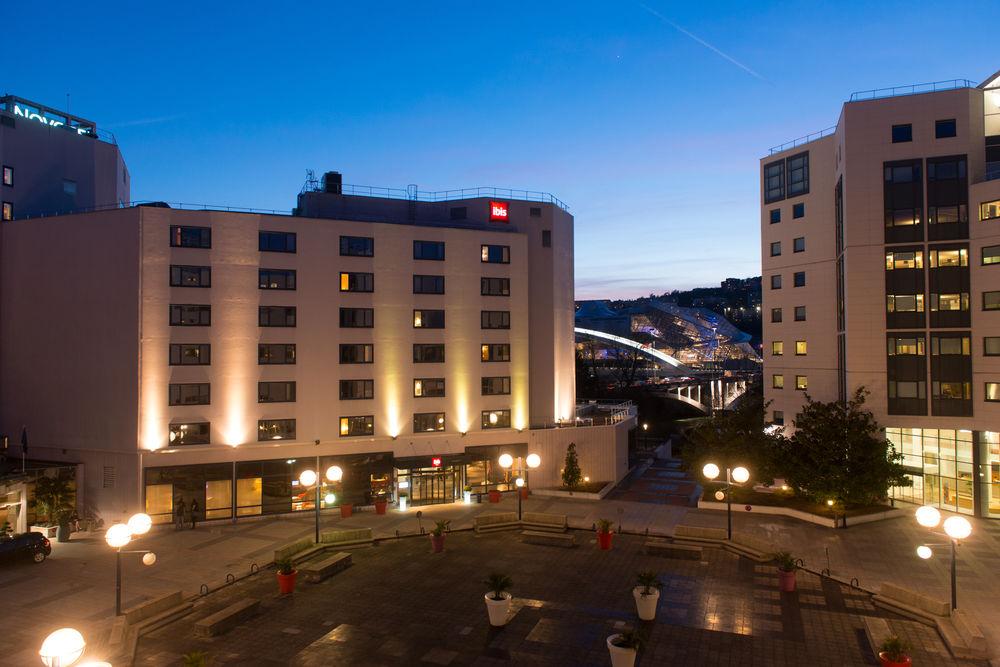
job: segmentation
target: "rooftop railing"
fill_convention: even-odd
[[[931,82],[854,92],[850,97],[849,102],[872,100],[885,98],[968,88],[976,87],[976,83],[966,79],[954,79],[943,81]]]
[[[347,195],[429,202],[440,202],[485,197],[501,199],[529,201],[553,204],[568,212],[569,206],[553,195],[546,192],[484,186],[440,191],[421,191],[413,187],[407,189],[360,185],[342,184],[341,189],[342,194]],[[308,182],[301,192],[324,192],[323,185],[317,182]]]
[[[64,215],[88,213],[138,207],[161,208],[167,208],[183,210],[231,212],[254,214],[280,215],[287,216],[291,215],[290,210],[281,210],[219,205],[143,200],[135,200],[128,204],[111,204],[89,207],[83,207],[33,215],[17,215],[14,220],[45,218]]]
[[[838,126],[833,126],[804,136],[771,148],[768,153],[771,155],[815,141],[824,137],[832,135],[836,130]]]

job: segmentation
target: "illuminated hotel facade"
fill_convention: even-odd
[[[618,481],[627,471],[627,441],[635,416],[619,414],[577,427],[574,368],[573,218],[557,199],[538,193],[398,193],[353,189],[328,173],[323,186],[302,192],[293,216],[143,206],[4,224],[0,279],[19,288],[2,290],[2,414],[6,433],[30,425],[33,455],[83,464],[85,510],[112,519],[142,506],[160,522],[169,521],[177,500],[198,501],[205,519],[220,519],[312,509],[312,496],[296,482],[302,470],[340,465],[345,475],[329,505],[370,505],[377,498],[421,504],[461,500],[463,488],[507,490],[508,475],[496,464],[500,453],[514,456],[513,474],[523,473],[528,453],[540,454],[542,466],[528,473],[531,487],[556,486],[568,443],[576,443],[584,473],[596,480]]]
[[[770,420],[790,434],[807,393],[818,401],[846,400],[860,385],[871,391],[867,404],[902,457],[914,486],[892,490],[894,498],[986,517],[1000,518],[1000,72],[980,84],[958,81],[856,93],[843,107],[836,127],[776,148],[760,161],[765,399],[770,402]]]

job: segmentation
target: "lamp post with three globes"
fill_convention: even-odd
[[[122,614],[121,605],[122,575],[121,557],[122,553],[132,553],[143,554],[142,561],[144,565],[151,566],[156,562],[156,555],[150,550],[133,550],[123,551],[123,548],[129,544],[133,538],[146,534],[151,529],[152,519],[148,514],[138,513],[130,517],[126,523],[117,523],[108,528],[105,535],[106,543],[116,550],[116,617]]]
[[[320,543],[320,516],[322,480],[319,479],[317,472],[311,469],[307,469],[301,472],[298,482],[305,488],[315,485],[315,544]],[[343,474],[343,470],[338,466],[334,465],[327,468],[325,472],[325,476],[328,481],[332,483],[341,481]],[[336,500],[335,495],[331,493],[326,495],[327,505],[332,505]],[[317,469],[319,468],[317,459]]]
[[[945,535],[949,538],[951,550],[951,564],[950,568],[951,590],[951,609],[957,609],[957,589],[956,552],[959,541],[968,538],[972,532],[972,525],[966,518],[959,515],[952,515],[944,520],[942,527]],[[924,505],[916,510],[915,517],[918,523],[925,528],[934,529],[941,523],[941,513],[937,508],[929,505]],[[917,555],[922,559],[926,560],[934,556],[931,547],[941,545],[923,544],[916,548]]]
[[[522,477],[517,477],[514,482],[517,489],[518,507],[518,520],[520,521],[522,517],[522,490],[526,485],[527,470]],[[513,457],[509,454],[504,453],[498,458],[498,462],[508,475],[513,464]],[[533,469],[540,466],[541,460],[540,455],[532,453],[526,457],[525,462],[529,469]]]
[[[729,540],[732,540],[732,530],[731,491],[734,484],[742,484],[748,481],[750,476],[748,469],[742,466],[731,468],[726,466],[726,479],[725,486],[715,494],[716,500],[723,500],[719,495],[724,495],[727,505],[727,535]],[[714,480],[720,475],[720,470],[719,466],[713,463],[707,463],[703,468],[703,473],[707,479]]]

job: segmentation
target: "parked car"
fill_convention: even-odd
[[[51,553],[51,547],[50,540],[41,533],[37,532],[29,532],[11,536],[7,535],[0,536],[0,559],[5,561],[24,558],[29,558],[36,563],[42,563]]]

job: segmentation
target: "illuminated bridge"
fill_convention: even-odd
[[[662,352],[654,348],[648,344],[643,344],[631,339],[600,331],[578,327],[575,327],[576,334],[588,336],[608,341],[630,348],[635,349],[650,357],[680,370],[689,370],[683,364],[673,357]]]

